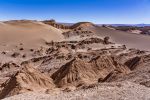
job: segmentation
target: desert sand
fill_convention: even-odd
[[[67,26],[59,24],[55,22],[47,21],[16,20],[15,20],[11,21],[0,22],[0,99],[9,100],[121,100],[146,100],[150,99],[150,53],[150,36],[125,32],[109,28],[109,27],[98,26],[90,22],[83,22],[77,23],[71,26]]]
[[[106,36],[110,36],[115,43],[124,44],[128,46],[130,48],[136,48],[142,50],[150,50],[150,43],[149,45],[150,40],[150,36],[147,36],[139,34],[132,34],[128,32],[124,32],[116,30],[109,29],[101,27],[97,27],[99,28],[95,28],[94,31],[95,32],[101,36],[105,37]]]
[[[0,42],[1,44],[0,49],[2,50],[6,48],[8,50],[20,44],[23,44],[25,48],[36,48],[44,45],[46,43],[44,42],[54,41],[58,41],[63,39],[62,32],[62,31],[53,27],[42,23],[43,22],[34,21],[30,21],[26,20],[28,21],[12,21],[4,22],[0,24]]]

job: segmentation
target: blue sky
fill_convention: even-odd
[[[71,22],[90,21],[95,23],[104,24],[137,24],[141,23],[150,24],[150,0],[0,0],[0,20],[5,20],[26,19],[33,19],[37,20],[54,19],[59,22]]]

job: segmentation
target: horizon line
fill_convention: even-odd
[[[145,25],[149,25],[150,23],[95,23],[91,21],[84,21],[70,22],[61,22],[60,20],[60,22],[54,19],[52,19],[56,21],[56,23],[61,23],[72,24],[82,22],[91,22],[91,23],[103,25],[103,24],[110,25],[115,24],[113,25],[117,24],[115,25],[122,25],[120,24],[127,25],[143,25],[141,24]],[[42,20],[34,19],[9,19],[7,20],[0,20],[0,22],[13,21],[19,21],[23,20],[30,21],[40,21],[53,20],[51,19],[40,19]]]

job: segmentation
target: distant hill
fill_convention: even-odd
[[[105,24],[105,25],[118,26],[132,26],[141,27],[150,26],[150,24]],[[104,24],[99,24],[97,25],[102,26]]]
[[[118,26],[132,26],[141,27],[150,26],[150,24],[95,24],[99,26],[105,25]],[[60,22],[60,24],[71,26],[72,25],[76,23],[66,23]]]

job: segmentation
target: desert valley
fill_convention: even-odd
[[[81,22],[70,25],[58,23],[54,20],[37,21],[35,20],[13,20],[9,21],[4,21],[0,22],[0,99],[7,100],[149,100],[150,98],[150,36],[144,34],[134,33],[142,30],[135,30],[131,29],[124,31],[119,27],[115,27],[103,25],[100,26],[90,22]]]

